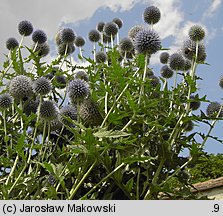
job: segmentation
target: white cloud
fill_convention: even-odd
[[[222,2],[222,0],[212,0],[210,7],[207,9],[203,15],[203,18],[208,17],[210,17],[214,15],[214,12],[218,10]]]

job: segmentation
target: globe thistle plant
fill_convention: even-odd
[[[186,71],[190,70],[192,65],[192,61],[188,59],[185,59],[184,70],[185,71]]]
[[[9,37],[7,41],[6,42],[6,47],[8,50],[12,50],[19,46],[19,42],[17,41],[18,40],[12,37],[10,39]]]
[[[144,11],[143,16],[144,21],[148,24],[154,24],[158,23],[161,17],[161,14],[159,8],[158,8],[154,6],[149,6],[151,7],[147,7]]]
[[[36,100],[31,99],[33,100],[30,99],[28,102],[24,104],[24,110],[23,108],[24,113],[28,116],[32,113],[36,113],[39,105],[40,100],[39,99],[39,98],[34,99]]]
[[[219,81],[219,85],[223,90],[223,77],[222,75]]]
[[[154,75],[150,76],[146,78],[148,79],[150,84],[153,88],[157,87],[160,83],[160,82],[159,78]]]
[[[202,103],[198,100],[198,98],[199,100],[198,95],[191,95],[190,98],[191,102],[190,103],[190,109],[195,110],[199,109],[199,108],[201,104]]]
[[[100,39],[100,35],[99,31],[98,31],[94,29],[92,30],[88,33],[88,37],[91,42],[98,42]]]
[[[140,54],[146,54],[148,55],[156,53],[157,51],[161,49],[161,41],[159,35],[153,30],[149,30],[145,29],[140,31],[136,35],[134,44],[136,51]]]
[[[51,121],[57,117],[58,113],[58,108],[54,102],[49,100],[48,101],[44,101],[41,103],[40,110],[40,118],[45,121]]]
[[[162,77],[168,79],[172,77],[174,73],[174,72],[168,65],[164,65],[164,67],[163,65],[160,72]]]
[[[163,64],[167,64],[169,56],[169,53],[167,52],[162,52],[160,55],[160,62]]]
[[[205,31],[202,26],[198,25],[193,25],[189,30],[189,36],[191,40],[197,42],[203,40],[203,39],[205,36]]]
[[[103,63],[107,61],[107,54],[101,51],[100,51],[98,52],[97,52],[95,56],[97,64],[98,63]]]
[[[45,77],[40,77],[36,79],[33,83],[33,92],[37,94],[44,95],[48,94],[50,92],[52,88],[50,80]]]
[[[36,43],[41,44],[46,42],[47,41],[47,37],[46,33],[42,30],[35,30],[32,35],[32,40]]]
[[[59,45],[58,48],[58,54],[63,55],[61,56],[65,55],[69,55],[72,54],[75,50],[75,46],[73,44],[69,44],[63,43]]]
[[[98,23],[96,27],[96,29],[100,32],[102,32],[105,24],[105,22],[102,22],[102,21]]]
[[[115,18],[111,21],[115,23],[116,23],[119,29],[122,28],[123,24],[123,21],[119,18]]]
[[[223,112],[221,104],[217,102],[211,102],[208,106],[206,110],[206,112],[207,116],[212,117],[216,117],[219,112],[218,118],[219,117],[223,117]]]
[[[31,35],[33,31],[33,27],[32,23],[26,20],[22,21],[18,24],[18,29],[19,33],[23,36],[27,36]]]
[[[120,41],[119,46],[120,51],[123,52],[130,52],[134,47],[131,39],[130,39],[126,37],[127,38],[124,38]]]
[[[61,30],[60,33],[60,38],[62,42],[63,43],[67,44],[68,43],[74,43],[76,35],[75,35],[74,31],[70,28],[65,28]]]
[[[61,45],[63,43],[61,39],[61,31],[63,30],[59,30],[56,34],[55,37],[55,41],[57,46]]]
[[[191,121],[188,121],[182,125],[182,126],[186,132],[189,132],[193,130],[194,126],[194,125],[193,121],[189,120]]]
[[[75,79],[71,81],[68,86],[68,95],[73,105],[74,104],[78,103],[83,100],[86,99],[90,92],[89,88],[89,84],[83,80],[81,79]]]
[[[106,23],[103,30],[107,36],[112,36],[113,37],[118,33],[118,29],[119,29],[117,24],[113,22],[109,22],[107,23]]]
[[[87,73],[84,71],[77,71],[74,76],[75,79],[81,79],[87,82],[89,81],[89,77]]]
[[[174,54],[170,55],[169,60],[168,59],[169,66],[172,70],[176,70],[176,71],[180,70],[184,70],[185,60],[183,56],[182,57],[181,53],[172,53]]]
[[[92,99],[88,98],[88,99],[83,101],[80,106],[80,116],[83,121],[83,123],[87,126],[97,126],[101,124],[103,119],[102,118],[101,113],[100,115],[99,109],[97,105]]]
[[[128,36],[131,40],[132,38],[133,43],[135,40],[135,38],[138,32],[144,29],[145,28],[141,25],[136,25],[131,28],[130,29],[128,32]]]
[[[11,81],[9,85],[9,92],[12,97],[17,100],[22,100],[29,97],[33,94],[32,87],[32,80],[28,77],[23,75],[19,75],[19,76],[14,77]]]
[[[0,110],[5,110],[11,107],[12,103],[12,97],[7,93],[3,93],[5,94],[1,94],[0,97]]]
[[[56,80],[55,86],[60,89],[62,89],[66,87],[66,82],[67,84],[66,77],[63,75],[56,75],[55,78],[55,82]]]
[[[66,117],[71,119],[72,120],[77,120],[77,111],[75,107],[73,106],[68,105],[68,106],[63,107],[60,111],[59,119],[63,124],[68,125],[73,125],[69,122],[70,121],[66,119]]]
[[[38,53],[38,56],[44,57],[49,54],[50,50],[50,48],[49,44],[45,42],[46,43],[38,44],[37,43],[37,47],[34,43],[33,48],[34,49],[36,50],[34,51]]]
[[[182,48],[182,52],[185,57],[186,58],[190,60],[193,60],[195,58],[196,54],[196,42],[195,42],[190,39],[189,39],[185,41]],[[197,62],[204,62],[206,58],[206,50],[204,44],[200,43],[198,45]]]
[[[77,36],[75,39],[74,43],[76,47],[83,47],[85,44],[85,39],[81,36]]]

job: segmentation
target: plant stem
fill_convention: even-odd
[[[95,160],[95,161],[84,175],[76,187],[72,187],[71,191],[70,192],[70,197],[69,195],[68,200],[71,200],[74,196],[82,184],[83,182],[92,170],[96,164],[97,162],[97,160]]]
[[[108,179],[110,177],[117,171],[126,164],[123,163],[121,164],[117,167],[110,173],[106,176],[99,182],[89,191],[82,197],[81,196],[80,200],[86,199],[88,195],[94,191],[97,187],[101,185],[101,183]]]
[[[113,110],[116,104],[120,99],[128,87],[129,85],[129,83],[126,84],[126,85],[116,100],[115,100],[113,105],[108,112],[103,121],[100,127],[102,128],[104,125],[108,117]],[[135,76],[138,72],[138,69],[133,75],[133,79]]]
[[[161,171],[162,171],[163,166],[165,161],[164,158],[162,158],[158,167],[156,171],[152,180],[152,185],[155,185],[153,186],[157,185],[157,181]],[[149,189],[146,194],[144,198],[145,200],[149,198],[150,196],[150,189]]]
[[[142,83],[141,85],[139,98],[138,103],[140,106],[142,96],[144,95],[144,84],[146,76],[147,69],[148,59],[148,55],[146,52],[145,59],[145,63],[143,76]]]
[[[15,170],[16,166],[18,162],[19,157],[18,154],[17,155],[12,168],[8,177],[5,183],[7,185],[8,185],[10,177],[12,176]]]

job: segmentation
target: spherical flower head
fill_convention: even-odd
[[[65,28],[61,30],[60,35],[60,36],[62,43],[74,43],[75,38],[76,36],[74,32],[71,28]]]
[[[127,59],[132,59],[134,57],[135,53],[134,48],[130,51],[127,51],[127,52],[119,50],[120,52],[120,53],[122,60],[125,56]]]
[[[29,100],[28,103],[25,103],[23,110],[26,115],[28,116],[32,113],[36,113],[39,105],[39,98],[35,99],[37,100]]]
[[[88,33],[88,37],[91,42],[98,42],[100,39],[100,35],[99,31],[98,31],[95,29],[92,30]]]
[[[223,117],[222,105],[221,107],[220,103],[216,102],[211,102],[208,106],[206,110],[206,112],[207,116],[212,117],[216,117],[219,112],[220,111],[219,117]],[[221,109],[221,111],[219,110]]]
[[[190,39],[196,42],[199,41],[203,40],[203,39],[205,36],[205,30],[199,25],[193,25],[189,30],[189,35]]]
[[[112,38],[114,42],[115,37],[107,36],[107,35],[103,33],[103,35],[102,40],[103,38],[102,42],[106,44],[107,43],[111,43],[112,40]]]
[[[59,119],[59,115],[56,115],[58,116],[54,119],[50,121],[50,130],[53,131],[62,130],[60,129],[64,126],[63,125]]]
[[[45,77],[50,80],[54,77],[54,74],[53,73],[49,73],[44,76]]]
[[[56,180],[53,175],[50,174],[47,180],[48,183],[53,186],[56,182]]]
[[[107,58],[107,54],[101,51],[98,51],[95,56],[96,58],[96,62],[98,63],[102,63],[106,62]]]
[[[77,36],[75,39],[74,43],[76,47],[83,47],[85,44],[85,39],[81,36]]]
[[[89,81],[89,77],[87,73],[84,71],[77,71],[74,76],[75,79],[81,79],[87,82]]]
[[[184,70],[185,60],[183,56],[179,53],[172,53],[174,54],[170,55],[169,60],[169,66],[172,70],[176,70],[176,71],[180,70]]]
[[[42,30],[35,30],[32,35],[32,40],[36,43],[41,44],[46,42],[47,41],[47,37],[46,33]]]
[[[219,81],[219,85],[223,90],[223,77],[222,75]]]
[[[105,24],[105,22],[102,22],[102,21],[98,23],[96,27],[96,29],[100,32],[102,32]]]
[[[3,93],[5,94],[1,94],[0,97],[0,110],[5,110],[11,107],[12,103],[12,97],[7,93]]]
[[[193,130],[194,126],[194,125],[193,121],[189,120],[191,121],[186,121],[188,122],[183,123],[183,127],[186,132],[189,132]]]
[[[66,77],[63,75],[57,75],[56,77],[55,75],[55,79],[56,83],[55,86],[60,89],[62,89],[66,87],[66,82],[67,84]]]
[[[197,95],[193,96],[195,95],[191,95],[190,98],[191,102],[190,103],[190,109],[195,110],[199,109],[199,108],[201,104],[202,103],[198,100],[199,98],[198,97],[198,93]]]
[[[40,77],[36,79],[33,83],[33,92],[37,94],[44,95],[48,94],[50,92],[52,88],[50,80],[45,77]]]
[[[63,43],[59,45],[58,48],[58,54],[63,55],[68,55],[72,54],[75,50],[75,46],[73,44],[69,44]]]
[[[161,73],[160,71],[162,77],[168,79],[172,77],[174,73],[174,72],[168,65],[164,65],[161,69]]]
[[[195,42],[190,39],[189,39],[185,41],[183,46],[182,49],[183,54],[187,59],[192,60],[195,58],[196,52],[196,42]],[[207,54],[206,56],[206,50],[204,44],[200,43],[198,45],[198,49],[197,62],[204,62],[206,58]]]
[[[101,113],[100,115],[99,109],[97,105],[92,99],[88,98],[88,99],[83,101],[80,106],[80,116],[83,121],[83,123],[87,126],[97,126],[101,124],[103,119],[102,118]]]
[[[31,35],[33,31],[33,27],[32,23],[26,20],[22,21],[18,24],[18,29],[19,33],[23,36],[27,36]]]
[[[133,50],[134,47],[131,39],[126,37],[126,38],[121,39],[120,43],[119,44],[119,48],[121,52],[131,52],[129,51]]]
[[[49,44],[45,42],[46,43],[38,44],[37,45],[37,46],[34,45],[36,44],[33,45],[33,49],[35,47],[37,48],[35,48],[35,52],[39,53],[38,54],[38,56],[43,57],[44,57],[49,54],[50,50],[50,48]]]
[[[145,54],[150,55],[155,53],[159,50],[161,49],[161,41],[159,36],[154,30],[148,29],[149,30],[145,29],[138,32],[135,38],[134,47],[135,45],[135,50],[140,54]]]
[[[118,29],[119,29],[117,24],[113,22],[110,22],[106,23],[103,30],[107,36],[112,36],[110,35],[114,36],[118,33]]]
[[[117,24],[119,29],[123,26],[123,21],[119,18],[115,18],[111,21]]]
[[[88,97],[90,91],[89,88],[89,84],[83,80],[79,79],[74,79],[69,83],[68,90],[68,95],[72,103],[72,104],[76,104],[78,102],[82,101]]]
[[[146,78],[148,78],[152,76],[154,76],[154,72],[149,68],[147,68],[146,71]]]
[[[128,36],[131,40],[132,38],[132,41],[135,41],[135,38],[138,32],[144,29],[145,28],[141,25],[137,25],[135,26],[134,26],[131,28],[130,29],[128,32]]]
[[[190,61],[192,60],[186,59],[185,60],[184,71],[187,71],[191,69],[192,62]]]
[[[163,64],[167,64],[169,56],[169,53],[167,52],[162,52],[160,55],[160,62]]]
[[[51,121],[57,117],[58,113],[58,108],[54,102],[49,100],[47,101],[43,101],[40,107],[40,118],[45,121]]]
[[[75,107],[70,105],[63,107],[60,111],[59,119],[63,124],[68,125],[72,125],[69,120],[65,119],[68,118],[70,118],[72,120],[77,120],[77,111]]]
[[[143,14],[143,18],[146,23],[149,24],[154,24],[158,23],[161,17],[161,13],[159,9],[160,8],[158,8],[154,6],[149,6],[151,7],[147,7],[145,10]]]
[[[29,97],[33,94],[32,87],[32,80],[28,77],[23,75],[19,75],[19,76],[14,77],[11,81],[9,85],[9,92],[12,97],[17,100],[23,100],[25,98]]]
[[[6,47],[8,50],[12,50],[19,46],[19,44],[17,40],[18,39],[16,39],[12,37],[10,39],[9,37],[7,41],[6,42]]]
[[[154,75],[150,76],[149,75],[148,79],[150,83],[150,84],[153,88],[157,87],[160,83],[160,82],[159,78]]]
[[[61,45],[63,43],[61,39],[61,31],[63,30],[59,30],[56,34],[55,37],[55,41],[57,46]]]

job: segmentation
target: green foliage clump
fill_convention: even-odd
[[[210,116],[206,116],[204,112],[194,112],[192,103],[208,102],[206,96],[202,97],[198,96],[191,98],[198,91],[196,69],[201,64],[205,64],[206,53],[198,41],[184,45],[184,54],[175,51],[175,58],[171,54],[171,59],[166,55],[165,63],[173,67],[170,74],[160,77],[149,64],[151,55],[165,50],[158,34],[152,29],[160,17],[156,16],[149,23],[147,18],[146,22],[150,24],[151,29],[140,25],[131,29],[128,41],[131,40],[131,49],[119,49],[119,38],[120,22],[101,23],[97,27],[100,31],[92,30],[89,39],[93,44],[92,56],[88,57],[81,46],[79,50],[78,61],[74,61],[72,54],[75,50],[75,41],[76,35],[72,29],[60,30],[57,34],[55,40],[58,51],[58,56],[50,61],[45,62],[43,53],[39,53],[39,44],[46,43],[47,37],[41,30],[35,31],[32,36],[34,44],[31,49],[23,44],[23,38],[31,33],[32,25],[26,21],[20,23],[20,32],[22,36],[19,46],[10,49],[3,66],[0,76],[1,95],[8,95],[9,103],[1,96],[2,102],[0,120],[0,199],[136,199],[163,199],[166,195],[170,199],[197,199],[191,192],[191,176],[186,169],[192,164],[196,164],[204,153],[203,148],[221,114],[221,106]],[[198,123],[205,123],[210,127],[206,135],[192,130]],[[187,57],[191,60],[191,68],[182,65]],[[180,153],[186,149],[190,152],[190,157],[182,157]],[[98,53],[103,53],[105,57],[98,60]],[[169,80],[173,73],[174,79],[173,86]],[[179,187],[173,187],[175,179]]]

